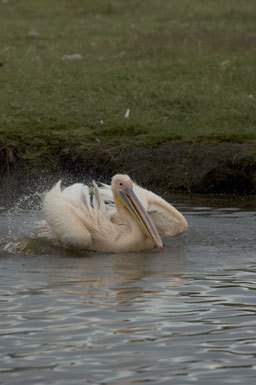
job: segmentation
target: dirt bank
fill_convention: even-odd
[[[41,165],[33,166],[28,161],[1,156],[2,167],[1,180],[1,196],[6,198],[6,191],[11,195],[24,189],[29,185],[35,188],[43,183],[47,187],[57,179],[61,177],[69,181],[87,181],[93,178],[103,181],[109,182],[112,175],[116,173],[126,173],[144,186],[160,193],[177,192],[212,193],[233,193],[254,194],[256,190],[256,144],[241,144],[225,143],[208,145],[200,143],[168,142],[149,148],[137,148],[128,151],[117,147],[105,147],[100,145],[90,150],[82,151],[73,147],[66,155],[61,152],[55,154],[55,163],[52,162],[52,155],[47,159],[42,159]]]

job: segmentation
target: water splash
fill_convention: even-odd
[[[13,252],[17,249],[17,245],[21,240],[27,237],[31,238],[35,238],[36,230],[35,223],[42,219],[42,212],[41,205],[44,194],[45,193],[38,191],[31,193],[20,196],[12,207],[7,210],[2,210],[1,217],[1,223],[0,248],[4,250],[9,252]]]

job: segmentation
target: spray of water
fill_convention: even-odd
[[[32,188],[36,189],[36,191],[30,191],[18,196],[14,193],[14,197],[10,197],[6,196],[6,202],[1,203],[0,210],[0,253],[23,254],[33,254],[48,255],[54,253],[54,254],[69,255],[75,253],[76,257],[80,255],[84,256],[84,252],[64,248],[59,242],[51,233],[49,227],[43,218],[42,205],[43,199],[46,192],[49,188],[49,180],[46,181],[45,178],[41,178],[37,186],[33,185]],[[3,207],[8,204],[9,208]],[[15,198],[15,203],[9,203],[14,201]],[[57,176],[55,180],[58,180]]]
[[[2,229],[0,237],[0,248],[5,251],[14,252],[16,251],[21,241],[27,238],[35,238],[36,234],[36,223],[42,219],[42,214],[41,205],[44,193],[39,191],[20,196],[14,205],[6,211],[2,211],[1,216],[1,225]]]

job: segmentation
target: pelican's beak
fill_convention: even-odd
[[[152,240],[156,246],[163,250],[163,244],[155,226],[150,219],[144,208],[132,189],[125,189],[125,191],[120,191],[117,194],[117,200],[124,206],[125,206],[132,215],[140,227],[145,236]]]

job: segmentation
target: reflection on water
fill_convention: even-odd
[[[13,214],[11,234],[24,234],[26,246],[21,253],[11,253],[4,250],[6,243],[11,241],[9,220],[3,211],[0,216],[1,243],[0,258],[1,267],[0,272],[0,383],[7,384],[114,384],[118,385],[147,383],[160,384],[207,384],[234,383],[254,384],[256,377],[256,308],[255,289],[256,267],[255,244],[255,202],[253,198],[239,206],[233,198],[225,201],[216,199],[213,206],[210,199],[202,202],[201,198],[176,196],[176,202],[183,202],[179,207],[186,216],[190,225],[187,233],[177,238],[168,240],[163,252],[156,250],[118,255],[95,253],[78,253],[74,250],[63,250],[27,237],[25,229],[32,228],[22,223],[32,223],[35,214],[29,210]]]

